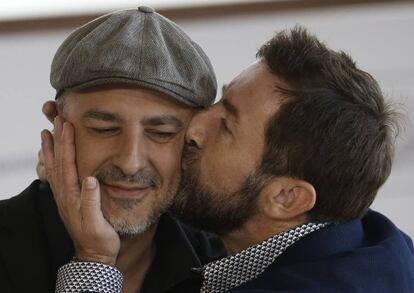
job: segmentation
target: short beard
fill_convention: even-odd
[[[262,175],[260,171],[256,170],[250,175],[246,179],[239,190],[233,193],[226,193],[214,192],[204,185],[200,177],[200,171],[196,164],[191,164],[182,174],[182,179],[176,196],[170,209],[172,213],[179,219],[195,228],[214,233],[223,236],[240,229],[248,220],[257,214],[257,199],[266,182],[266,176]]]
[[[150,214],[146,218],[139,221],[131,221],[129,216],[119,217],[107,215],[105,212],[103,213],[105,218],[111,225],[121,238],[129,238],[143,233],[156,223],[161,215],[168,209],[175,193],[176,186],[170,186],[167,192],[167,196],[160,202],[155,202],[151,208]],[[135,183],[148,185],[151,188],[159,188],[160,184],[160,179],[158,175],[148,171],[143,170],[138,172],[132,176],[125,175],[117,166],[111,166],[104,169],[99,170],[96,174],[97,179],[102,183],[126,182],[131,184]],[[109,198],[105,200],[109,201],[124,213],[130,213],[130,216],[133,216],[134,210],[135,207],[140,204],[141,200]]]
[[[141,234],[145,232],[156,223],[157,223],[161,215],[167,211],[171,203],[173,196],[168,195],[165,201],[153,207],[150,215],[138,223],[131,223],[125,220],[126,219],[114,218],[115,217],[110,218],[104,215],[105,219],[109,222],[116,232],[117,232],[121,239],[125,239],[133,237]],[[124,211],[131,210],[131,214],[134,207],[140,203],[140,200],[129,200],[111,199],[118,207],[123,209]],[[169,191],[169,195],[174,192]]]

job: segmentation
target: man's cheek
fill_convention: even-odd
[[[163,151],[158,152],[158,153],[153,155],[154,160],[153,161],[155,166],[160,174],[167,180],[174,176],[179,174],[181,167],[181,159],[182,153],[181,149],[176,148],[172,149],[170,149]]]
[[[76,144],[76,161],[79,175],[82,179],[87,176],[94,175],[101,165],[103,165],[105,161],[105,157],[107,156],[105,144],[97,144],[89,140],[85,139],[80,139]]]

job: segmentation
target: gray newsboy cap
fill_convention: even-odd
[[[137,9],[132,9],[117,11],[100,17],[75,30],[60,46],[53,59],[50,78],[51,84],[57,91],[56,99],[65,90],[78,90],[100,85],[116,83],[124,83],[160,91],[192,107],[204,107],[213,103],[216,95],[217,85],[213,68],[208,58],[201,48],[184,33],[178,25],[159,14],[149,7],[142,6]]]

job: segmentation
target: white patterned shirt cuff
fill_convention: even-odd
[[[111,293],[121,293],[123,280],[122,274],[115,268],[111,266],[99,263],[89,262],[71,262],[59,268],[56,284],[56,293],[71,293],[88,292]]]

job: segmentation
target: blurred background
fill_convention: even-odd
[[[60,44],[74,28],[102,14],[113,10],[148,5],[176,22],[197,42],[205,49],[215,67],[220,87],[229,81],[244,68],[255,60],[255,53],[262,43],[271,37],[274,32],[299,24],[303,25],[334,49],[340,49],[352,55],[359,66],[373,75],[379,82],[386,96],[399,105],[399,109],[406,115],[404,132],[400,136],[392,174],[380,191],[373,207],[387,215],[403,230],[414,238],[414,196],[410,185],[414,182],[414,32],[414,1],[388,1],[360,0],[338,1],[288,0],[284,1],[166,0],[141,1],[63,0],[50,1],[46,0],[1,0],[0,5],[0,122],[2,136],[0,140],[0,199],[5,199],[19,193],[36,178],[35,169],[40,142],[40,131],[51,126],[41,114],[41,105],[55,96],[49,82],[50,65],[54,54]]]

